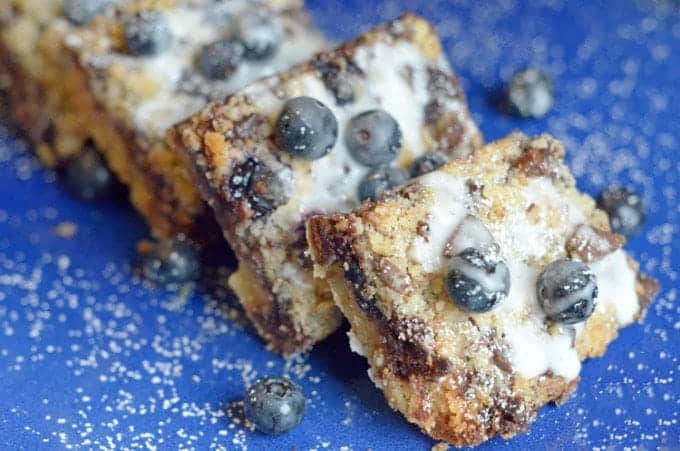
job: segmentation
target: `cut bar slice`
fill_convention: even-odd
[[[516,133],[420,178],[377,203],[367,202],[353,213],[309,219],[307,233],[316,276],[329,284],[335,301],[351,324],[350,345],[370,362],[369,376],[383,391],[390,405],[433,437],[460,446],[476,445],[498,434],[507,438],[527,430],[542,405],[566,400],[578,383],[581,360],[602,355],[619,330],[640,317],[658,289],[656,282],[638,273],[638,266],[621,248],[623,237],[611,233],[607,217],[589,196],[579,193],[572,176],[563,161],[563,147],[549,135],[531,139]],[[595,309],[589,311],[595,293]]]
[[[262,336],[276,352],[289,353],[306,349],[339,327],[341,317],[324,282],[313,280],[304,231],[304,221],[313,214],[346,211],[357,206],[359,185],[371,169],[361,164],[346,147],[348,125],[353,117],[369,111],[383,110],[361,118],[368,127],[360,137],[368,142],[367,148],[387,138],[392,167],[408,168],[415,159],[432,150],[438,150],[450,157],[464,155],[481,143],[481,137],[468,112],[463,93],[442,54],[440,44],[430,25],[413,15],[406,15],[330,52],[317,55],[314,59],[287,72],[252,84],[221,103],[212,105],[172,130],[169,139],[193,168],[193,178],[212,207],[239,262],[239,270],[231,278],[230,283]],[[337,139],[327,155],[311,160],[293,156],[274,142],[275,125],[287,100],[300,97],[318,99],[319,122],[332,129],[332,117],[325,122],[321,120],[329,109],[337,122]],[[301,128],[301,139],[316,138],[317,130]],[[294,109],[286,120],[300,113],[313,124],[315,116]],[[297,146],[293,141],[291,152],[312,152],[312,147]],[[381,124],[390,132],[370,134],[376,124]]]
[[[6,0],[0,3],[0,90],[6,90],[11,118],[34,144],[36,152],[45,165],[54,166],[61,160],[68,158],[81,149],[85,136],[82,130],[71,126],[72,122],[67,110],[68,101],[55,93],[46,92],[41,82],[42,78],[53,72],[61,74],[60,70],[51,68],[45,54],[40,51],[48,30],[57,22],[63,22],[63,27],[74,27],[62,15],[62,0]],[[102,13],[110,12],[110,8],[102,8]],[[116,1],[111,1],[110,6],[114,5]]]
[[[311,23],[299,0],[238,0],[219,2],[212,0],[120,0],[106,2],[110,7],[85,26],[76,26],[70,21],[57,17],[41,27],[36,46],[42,68],[37,75],[39,88],[51,109],[48,126],[49,152],[40,153],[53,164],[78,152],[86,141],[91,141],[104,155],[110,167],[130,189],[131,200],[147,221],[156,237],[163,238],[184,232],[208,242],[218,233],[212,218],[179,161],[164,143],[166,129],[173,123],[190,116],[212,100],[219,99],[252,81],[290,67],[325,47],[325,41]],[[222,42],[203,57],[206,47],[218,41]],[[44,142],[46,133],[32,133],[36,140]],[[21,38],[20,32],[6,39],[10,44]],[[232,49],[234,55],[225,54],[225,48]],[[27,106],[19,102],[15,109]]]

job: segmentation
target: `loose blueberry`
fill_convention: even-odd
[[[540,305],[548,318],[561,323],[572,324],[584,321],[594,312],[598,290],[596,276],[586,264],[578,261],[565,259],[556,261],[547,266],[538,277],[537,286],[537,294]]]
[[[110,0],[64,0],[63,5],[63,12],[65,17],[71,22],[76,25],[87,25],[94,17],[103,12],[104,8],[109,4]]]
[[[611,227],[613,232],[629,237],[636,234],[641,231],[646,221],[645,207],[641,198],[632,188],[626,187],[611,187],[604,190],[598,201],[599,206],[609,215]]]
[[[338,125],[336,118],[330,109],[318,100],[303,96],[291,99],[287,101],[277,122],[275,132],[277,141],[280,147],[293,156],[311,160],[320,158],[328,154],[332,149],[337,139]]]
[[[510,273],[506,263],[490,252],[469,247],[451,259],[450,268],[445,278],[445,289],[450,299],[469,312],[478,313],[488,312],[500,302],[507,297],[510,289]]]
[[[381,197],[383,193],[407,182],[409,177],[404,170],[398,168],[382,166],[375,169],[364,178],[359,185],[358,190],[358,195],[361,202],[368,199],[375,201]]]
[[[507,100],[510,107],[514,113],[522,117],[531,117],[540,118],[547,114],[551,109],[554,102],[552,81],[544,70],[532,68],[520,71],[514,74],[507,87]]]
[[[155,55],[168,48],[173,38],[169,25],[165,16],[161,12],[148,10],[139,12],[127,20],[124,25],[124,32],[128,49],[131,54],[135,55],[144,56]]]
[[[445,155],[440,152],[434,152],[430,153],[427,153],[415,160],[411,167],[410,171],[411,177],[417,177],[434,171],[447,163],[448,159]]]
[[[237,35],[245,50],[244,57],[250,60],[262,60],[272,57],[277,50],[283,38],[283,29],[279,21],[268,15],[264,14],[255,13],[246,15],[239,20]]]
[[[100,154],[91,146],[87,145],[79,154],[65,162],[58,172],[59,176],[64,187],[71,195],[82,200],[90,201],[103,199],[111,197],[116,186],[116,182],[114,177]]]
[[[229,40],[222,40],[206,45],[202,50],[198,60],[199,69],[204,76],[211,79],[227,79],[233,75],[242,60],[244,51],[243,46],[240,42]]]
[[[267,377],[260,380],[248,388],[246,397],[244,401],[244,412],[247,419],[255,425],[257,429],[266,434],[280,434],[288,432],[295,428],[301,421],[305,413],[307,401],[300,387],[289,379],[281,377]]]
[[[182,238],[175,238],[159,242],[151,253],[142,257],[141,266],[143,275],[150,281],[163,285],[184,283],[196,280],[200,275],[200,265],[196,250],[188,241]]]
[[[352,118],[348,124],[345,136],[345,143],[352,156],[360,163],[367,166],[377,166],[387,164],[395,159],[402,145],[402,134],[399,126],[395,119],[388,113],[382,110],[372,110],[360,114]]]

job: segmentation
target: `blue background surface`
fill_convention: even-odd
[[[291,449],[428,449],[435,444],[386,406],[380,392],[367,380],[365,360],[349,352],[346,337],[342,331],[310,353],[288,362],[264,350],[233,300],[215,288],[225,271],[213,270],[212,285],[189,291],[174,292],[148,286],[135,277],[130,267],[136,242],[148,235],[142,222],[125,202],[88,205],[69,199],[56,183],[54,173],[40,169],[24,142],[0,122],[0,447],[5,449],[102,448]],[[562,408],[545,407],[529,433],[508,441],[494,439],[481,448],[532,449],[654,447],[680,448],[680,408],[678,271],[680,267],[679,225],[680,123],[680,4],[676,1],[442,1],[312,1],[308,3],[318,23],[333,39],[342,40],[407,10],[416,10],[435,24],[467,92],[471,108],[489,142],[517,128],[528,133],[550,132],[562,139],[581,188],[594,195],[610,183],[630,183],[644,193],[650,211],[647,229],[628,244],[629,251],[643,262],[643,268],[660,280],[663,289],[643,323],[626,329],[603,358],[586,362],[578,392]],[[246,384],[263,375],[284,373],[301,382],[311,402],[302,426],[288,435],[271,439],[249,429],[241,422],[238,404]],[[515,69],[531,64],[543,65],[555,78],[556,108],[543,120],[517,120],[500,114],[493,108],[493,94]],[[55,235],[52,229],[63,221],[78,224],[78,234],[70,240]]]

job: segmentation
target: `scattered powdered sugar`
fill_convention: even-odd
[[[145,230],[130,211],[115,205],[81,205],[69,199],[54,185],[55,173],[42,171],[23,140],[15,140],[0,122],[0,295],[0,366],[4,412],[0,435],[2,443],[22,443],[26,448],[53,447],[96,449],[289,449],[294,445],[301,449],[427,449],[434,444],[392,412],[366,376],[365,360],[352,354],[342,333],[310,354],[287,362],[264,350],[233,301],[198,288],[181,294],[149,287],[134,279],[125,263]],[[548,131],[563,141],[579,186],[594,195],[610,183],[633,183],[648,203],[649,225],[626,246],[642,263],[642,269],[660,279],[663,289],[642,324],[625,329],[603,358],[583,364],[580,387],[569,402],[558,408],[544,408],[529,433],[507,443],[512,449],[559,448],[647,448],[680,446],[678,337],[680,332],[678,190],[680,178],[677,77],[675,71],[680,33],[677,1],[572,3],[561,0],[539,0],[531,10],[514,0],[492,0],[480,8],[478,2],[411,1],[408,6],[434,22],[445,42],[449,58],[461,77],[472,110],[489,141],[518,128],[530,134]],[[262,437],[243,421],[239,403],[246,384],[263,375],[287,373],[302,385],[311,403],[302,427],[285,437]],[[487,95],[523,64],[543,65],[555,79],[556,106],[544,121],[517,121],[494,112]],[[354,2],[349,9],[339,2],[309,1],[319,24],[336,38],[345,38],[404,11],[404,2]],[[52,229],[65,221],[78,225],[78,235],[68,240],[52,235]]]

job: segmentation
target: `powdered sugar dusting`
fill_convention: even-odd
[[[0,124],[0,307],[0,365],[4,413],[0,436],[31,447],[235,449],[342,449],[429,448],[434,444],[388,409],[382,397],[366,377],[365,361],[352,355],[342,334],[310,355],[296,370],[312,404],[300,429],[285,437],[261,437],[242,421],[237,405],[247,379],[284,372],[286,363],[263,350],[259,341],[238,325],[243,316],[213,299],[206,304],[194,291],[181,301],[175,294],[140,286],[125,265],[135,241],[145,233],[132,212],[117,206],[80,205],[66,198],[54,185],[54,173],[39,171],[24,141],[8,140],[8,131]],[[492,0],[479,7],[479,2],[419,1],[333,2],[310,0],[320,26],[337,38],[345,38],[411,8],[435,23],[488,141],[517,128],[530,134],[548,131],[562,140],[580,186],[593,194],[612,182],[636,184],[649,204],[650,222],[644,233],[626,246],[664,286],[643,324],[626,329],[603,358],[590,361],[581,369],[582,384],[565,406],[544,409],[529,433],[509,441],[495,440],[491,444],[515,449],[556,448],[647,448],[680,446],[678,335],[680,331],[678,299],[679,237],[678,183],[680,179],[677,75],[678,43],[677,2],[569,2],[562,0],[536,0],[530,8],[518,0]],[[556,78],[556,110],[543,121],[517,121],[497,114],[488,103],[488,93],[519,67],[529,63],[541,64]],[[76,240],[53,236],[50,230],[65,220],[80,226]],[[70,265],[60,273],[55,261],[62,255],[68,257]]]

